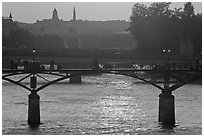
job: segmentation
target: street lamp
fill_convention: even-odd
[[[34,75],[36,74],[35,69],[36,69],[35,64],[35,54],[36,50],[34,48],[32,49],[33,57],[32,70],[31,68],[33,76],[30,77],[30,86],[33,90],[32,91],[34,94],[35,90],[37,83],[37,77]]]
[[[32,53],[33,51],[33,63],[35,60],[35,53],[36,51],[33,47]]]
[[[169,72],[166,72],[167,71],[169,71],[169,64],[168,59],[169,61],[169,55],[171,51],[170,49],[165,49],[167,50],[163,49],[162,51],[163,51],[165,57],[164,57],[166,61],[166,65],[164,65],[164,69],[165,69],[164,75],[163,73],[164,77],[164,90],[166,90],[170,87],[170,83]]]
[[[169,48],[167,51],[167,65],[169,65],[169,55],[171,51]]]
[[[166,50],[164,48],[162,51],[164,55],[164,66],[166,61],[166,55],[165,57]]]
[[[164,54],[164,58],[166,58],[163,60],[166,60],[166,65],[168,68],[169,62],[168,63],[169,60],[169,55],[171,51],[170,49],[164,49],[162,50]]]

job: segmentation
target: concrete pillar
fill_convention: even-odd
[[[36,76],[32,76],[31,78],[30,76],[30,88],[35,89],[37,84],[37,77]]]
[[[40,102],[39,104],[40,97],[36,92],[32,92],[28,97],[28,122],[29,126],[34,127],[39,126],[40,122]]]
[[[172,94],[162,93],[159,96],[159,114],[158,121],[162,123],[162,125],[168,126],[172,126],[175,125],[175,113],[174,100],[174,96]]]
[[[82,82],[81,77],[82,76],[73,76],[75,77],[70,77],[70,83],[81,83]]]
[[[71,74],[70,72],[70,77],[71,75],[70,79],[70,83],[74,83],[79,84],[82,82],[80,74],[79,76],[71,76],[77,73],[72,72]]]

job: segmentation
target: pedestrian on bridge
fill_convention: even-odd
[[[11,66],[11,70],[14,70],[14,60],[12,59],[10,64]]]
[[[14,66],[15,70],[19,70],[18,69],[19,60],[16,59],[14,62]]]
[[[54,70],[54,62],[55,61],[51,60],[50,65],[50,70]]]
[[[93,69],[95,70],[99,70],[100,69],[99,64],[97,59],[94,59],[93,62]]]
[[[23,61],[24,69],[24,70],[28,70],[28,65],[29,65],[27,60],[25,60]]]

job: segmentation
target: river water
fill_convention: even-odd
[[[120,135],[129,134],[134,135],[139,134],[143,135],[168,134],[174,134],[178,135],[189,134],[198,135],[202,134],[202,85],[186,85],[174,91],[175,101],[176,126],[172,129],[163,129],[158,122],[158,102],[160,91],[156,88],[149,84],[141,83],[134,79],[129,77],[109,74],[104,74],[99,76],[90,76],[82,77],[82,84],[70,84],[67,80],[50,86],[37,93],[40,95],[41,125],[36,129],[31,129],[27,124],[27,120],[28,98],[29,92],[22,88],[7,82],[3,81],[2,88],[2,134],[49,134],[61,135],[62,134],[69,134],[76,135],[91,134],[95,135],[108,134]]]

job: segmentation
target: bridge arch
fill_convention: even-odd
[[[62,77],[49,82],[36,89],[36,92],[38,92],[43,89],[51,85],[66,79],[68,79],[72,77],[82,76],[94,74],[110,74],[121,75],[130,77],[135,78],[139,80],[143,81],[149,84],[154,86],[155,87],[161,90],[162,90],[164,89],[160,86],[152,82],[138,77],[131,75],[123,73],[110,71],[100,72],[102,71],[93,71],[91,72],[78,73],[67,75],[69,76],[64,76]],[[45,73],[48,74],[55,75],[57,74],[49,73]],[[58,73],[57,75],[59,76]]]
[[[143,81],[156,87],[161,90],[163,90],[163,88],[162,87],[157,85],[154,83],[141,78],[137,77],[136,76],[124,73],[122,73],[114,71],[110,71],[106,70],[108,71],[93,71],[77,73],[72,73],[66,76],[65,76],[61,74],[45,72],[39,72],[39,74],[44,74],[56,76],[60,76],[60,78],[58,78],[52,81],[50,81],[47,83],[41,86],[35,90],[37,92],[51,85],[66,79],[68,79],[72,77],[82,76],[94,74],[103,74],[101,73],[106,74],[104,73],[109,74],[121,75],[130,77],[135,78],[139,80]],[[15,73],[4,75],[2,79],[15,84],[30,91],[31,91],[33,90],[24,85],[19,82],[21,81],[32,75],[32,73],[30,74],[26,72],[22,72],[20,73]],[[15,81],[11,79],[7,78],[7,77],[11,76],[20,75],[22,74],[28,74],[27,76],[22,79],[18,80],[19,81]]]
[[[54,80],[42,86],[35,90],[37,91],[37,92],[47,87],[52,84],[59,82],[63,80],[68,79],[72,77],[82,76],[94,74],[110,74],[121,75],[130,77],[135,78],[151,85],[159,89],[163,92],[165,90],[169,92],[171,92],[182,86],[186,84],[189,84],[198,79],[199,78],[196,78],[190,81],[186,82],[171,74],[169,75],[173,77],[174,77],[174,78],[179,80],[180,82],[176,83],[178,84],[173,85],[167,89],[165,89],[162,87],[158,85],[153,82],[149,81],[139,77],[139,76],[129,74],[125,73],[122,73],[118,71],[112,71],[106,70],[108,71],[94,71],[79,73],[74,73],[67,76],[64,76],[60,78]],[[154,74],[158,74],[158,72],[156,73],[152,73]],[[51,75],[55,75],[57,74],[53,74]]]
[[[32,92],[32,90],[26,86],[20,83],[8,78],[2,78],[2,79],[14,84],[15,84],[23,88],[28,90],[28,91]]]
[[[38,92],[43,89],[51,85],[66,79],[68,79],[72,77],[83,76],[87,75],[100,74],[110,74],[121,75],[131,77],[140,80],[153,86],[159,89],[160,89],[163,93],[164,89],[162,86],[158,85],[151,81],[149,81],[145,79],[133,74],[134,73],[128,73],[120,72],[120,70],[116,71],[117,70],[111,71],[113,70],[106,70],[100,71],[102,70],[96,71],[97,70],[93,70],[91,71],[79,72],[75,73],[77,72],[70,73],[66,73],[66,75],[61,74],[57,73],[47,72],[39,72],[35,73],[37,76],[41,76],[37,74],[44,74],[56,76],[57,76],[61,77],[54,80],[50,81],[47,80],[47,83],[35,89],[36,92]],[[15,84],[23,88],[29,90],[27,91],[31,91],[33,90],[24,85],[20,83],[23,80],[34,74],[34,73],[24,72],[19,72],[21,73],[16,73],[8,74],[3,76],[2,79]],[[176,79],[181,81],[176,84],[168,88],[167,91],[169,92],[173,91],[178,88],[184,85],[192,82],[196,80],[197,78],[193,80],[186,82],[183,80],[177,77],[172,74],[169,73],[169,75]],[[23,74],[28,74],[28,75],[21,79],[17,81],[7,78],[7,77],[11,76],[20,75]],[[149,74],[157,74],[161,73],[162,74],[164,72],[155,72]]]

